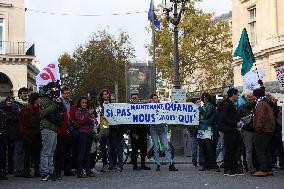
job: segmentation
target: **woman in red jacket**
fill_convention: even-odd
[[[75,114],[75,119],[78,129],[79,133],[78,146],[78,152],[77,167],[78,171],[77,176],[79,178],[93,177],[95,176],[92,172],[91,174],[90,163],[90,153],[92,142],[95,123],[95,116],[90,110],[90,105],[89,101],[87,97],[83,97],[79,99],[76,113]],[[84,174],[83,169],[85,169],[86,173],[87,174]]]

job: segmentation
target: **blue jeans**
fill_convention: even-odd
[[[54,166],[53,161],[57,143],[57,133],[51,130],[47,129],[43,129],[42,131],[41,129],[42,141],[42,145],[40,165],[42,173],[45,174],[53,174],[54,172]]]
[[[89,172],[90,174],[90,152],[92,144],[92,135],[88,133],[79,133],[79,141],[78,139],[79,145],[79,150],[77,164],[77,168],[79,172],[82,172],[84,168],[88,174]]]
[[[151,136],[153,143],[154,155],[155,163],[158,165],[160,165],[159,149],[158,138],[159,138],[161,144],[163,145],[166,157],[167,163],[173,164],[173,158],[172,160],[171,154],[168,143],[167,137],[167,133],[165,127],[159,127],[155,128],[155,126],[151,126],[150,129]]]
[[[16,172],[19,172],[24,171],[24,158],[25,154],[24,147],[23,139],[16,139],[15,142],[14,154],[13,158],[14,162],[14,168]]]
[[[191,137],[191,143],[192,157],[192,161],[193,163],[197,163],[198,162],[200,164],[204,163],[204,160],[202,151],[198,144],[198,139],[195,137]]]
[[[109,164],[114,166],[117,165],[122,165],[123,163],[123,149],[124,139],[122,133],[121,133],[115,129],[117,128],[110,128],[109,135],[109,147],[110,153]]]
[[[219,133],[219,137],[216,149],[216,156],[217,162],[225,161],[224,160],[224,153],[225,149],[224,144],[224,133],[220,132]]]

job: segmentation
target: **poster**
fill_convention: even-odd
[[[127,65],[126,70],[127,97],[127,101],[130,99],[132,94],[138,94],[141,101],[144,102],[148,102],[149,97],[153,92],[154,94],[154,82],[155,84],[154,77],[154,68],[152,64],[142,63],[131,63]]]
[[[171,102],[178,103],[185,103],[186,101],[186,90],[184,89],[172,89],[171,92]]]
[[[160,103],[138,104],[116,103],[109,104],[104,104],[104,114],[109,121],[109,125],[132,124],[167,124],[188,125],[199,125],[199,114],[198,107],[191,103]]]
[[[281,66],[276,68],[275,67],[277,79],[280,85],[281,85],[280,89],[283,90],[284,90],[284,66]]]

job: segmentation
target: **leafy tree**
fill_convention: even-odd
[[[121,32],[117,39],[105,31],[101,31],[94,34],[87,43],[78,47],[74,52],[72,56],[66,53],[60,56],[59,60],[61,73],[64,75],[63,82],[65,85],[70,86],[73,92],[77,96],[86,95],[90,90],[94,90],[98,92],[102,89],[106,88],[115,93],[115,85],[118,85],[118,92],[120,101],[125,100],[125,68],[126,64],[133,55],[133,49],[129,41],[129,36],[125,32]]]
[[[228,22],[220,21],[215,19],[213,14],[207,14],[198,9],[194,8],[194,2],[187,4],[181,21],[179,25],[179,40],[180,76],[181,84],[184,85],[197,84],[197,90],[204,90],[216,87],[221,87],[224,85],[224,81],[231,81],[233,76],[232,65],[231,67],[232,60],[231,49],[232,51],[231,30]],[[156,64],[158,71],[158,76],[160,80],[164,80],[173,85],[174,75],[173,57],[174,53],[173,44],[173,35],[172,26],[167,20],[165,14],[160,14],[159,18],[162,24],[163,28],[155,31],[156,55]],[[152,44],[148,44],[147,47],[151,56],[153,53],[152,48]]]

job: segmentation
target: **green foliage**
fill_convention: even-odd
[[[180,77],[182,85],[186,85],[196,83],[199,88],[195,90],[204,90],[216,87],[221,87],[224,85],[224,81],[230,82],[232,80],[233,74],[231,63],[232,63],[232,56],[231,52],[232,48],[231,35],[231,30],[228,22],[222,22],[215,19],[213,14],[208,14],[204,13],[200,10],[194,8],[194,2],[187,5],[181,21],[179,25],[179,39]],[[174,52],[173,45],[173,32],[172,26],[166,19],[165,15],[161,14],[159,18],[163,27],[161,30],[155,30],[156,39],[155,37],[156,46],[156,63],[160,79],[164,80],[173,85],[174,74],[173,57]],[[152,44],[146,45],[151,56],[152,54]]]
[[[63,74],[63,83],[71,88],[75,96],[79,96],[86,95],[91,90],[96,90],[98,93],[101,89],[106,88],[113,92],[114,92],[116,82],[118,85],[118,92],[120,101],[125,100],[125,66],[129,59],[133,57],[133,49],[129,41],[129,36],[125,32],[121,32],[117,39],[105,31],[101,31],[94,34],[86,44],[79,46],[71,57],[67,52],[60,56],[59,60],[61,73]]]

